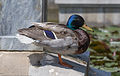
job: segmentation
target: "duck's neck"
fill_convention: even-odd
[[[68,28],[72,30],[77,30],[75,29],[70,25],[66,25],[67,27]]]

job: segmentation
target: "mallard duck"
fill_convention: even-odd
[[[88,33],[83,30],[79,27],[83,27],[91,31],[94,31],[86,25],[84,20],[81,16],[77,15],[72,15],[68,20],[67,24],[66,25],[62,24],[59,24],[51,22],[44,22],[42,23],[34,22],[31,24],[33,25],[28,28],[19,29],[18,32],[20,34],[17,34],[18,39],[23,43],[30,44],[32,43],[38,46],[43,46],[44,50],[48,52],[57,53],[59,58],[59,63],[64,66],[68,67],[72,67],[72,66],[62,61],[61,56],[61,54],[80,54],[86,51],[90,43],[90,39]]]

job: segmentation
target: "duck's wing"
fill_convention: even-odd
[[[65,25],[53,23],[51,22],[39,23],[35,22],[31,24],[33,25],[28,28],[19,29],[18,32],[20,35],[23,35],[31,38],[37,40],[44,40],[47,38],[45,37],[52,39],[57,39],[57,36],[59,38],[63,38],[69,36],[74,35],[72,30],[69,29],[65,27]]]
[[[46,38],[44,35],[43,30],[42,30],[39,28],[33,25],[28,28],[19,29],[18,32],[19,35],[21,35],[31,38],[35,40],[45,40]]]
[[[33,22],[32,25],[33,25],[40,28],[40,29],[52,31],[56,33],[60,33],[64,34],[68,33],[72,33],[72,30],[71,30],[67,28],[66,27],[66,26],[62,24],[58,24],[51,22],[47,22],[43,23]]]
[[[62,30],[66,30],[63,26],[58,26],[57,24],[53,23],[34,23],[34,25],[30,26],[32,27],[20,29],[18,30],[19,36],[18,34],[19,41],[21,37],[22,38],[22,36],[27,37],[32,39],[31,43],[32,42],[38,41],[42,44],[44,44],[49,46],[56,47],[61,46],[59,47],[63,46],[61,47],[66,46],[73,44],[74,37],[75,37],[72,31],[70,32],[72,33],[65,33],[66,31],[63,33]],[[59,28],[57,31],[56,28]],[[27,40],[26,38],[25,40]],[[24,40],[20,40],[22,41]],[[54,39],[56,40],[53,40]]]

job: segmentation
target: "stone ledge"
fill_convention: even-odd
[[[33,51],[31,50],[43,51],[43,47],[38,46],[40,47],[33,45],[35,44],[25,44],[20,42],[16,37],[17,36],[0,36],[0,50],[10,50],[8,51],[12,50],[10,51],[14,50],[23,51],[29,51],[27,50],[31,51],[29,50]]]
[[[120,4],[120,0],[103,0],[105,1],[101,0],[55,0],[55,3],[58,4]]]
[[[58,57],[54,54],[49,54],[37,52],[36,53],[32,52],[0,52],[0,62],[1,60],[0,66],[1,70],[0,71],[0,76],[8,75],[9,76],[15,76],[13,75],[20,76],[25,76],[23,75],[28,76],[54,76],[52,75],[57,76],[65,76],[69,74],[69,76],[73,76],[75,75],[79,76],[79,75],[83,76],[85,75],[86,67],[83,63],[76,63],[74,60],[66,59],[66,57],[63,57],[63,60],[68,63],[74,66],[74,68],[73,69],[64,67],[59,64],[58,63]]]
[[[47,53],[46,55],[46,53],[38,52],[6,52],[2,51],[4,52],[0,52],[0,76],[68,76],[66,75],[71,76],[84,76],[86,72],[86,64],[82,63],[79,62],[79,63],[74,60],[71,59],[67,57],[62,57],[64,62],[66,62],[72,65],[74,67],[72,68],[67,68],[63,66],[61,66],[58,62],[58,58],[56,54]],[[89,71],[89,75],[92,76],[111,76],[111,73],[109,72],[107,72],[93,68],[90,67]]]

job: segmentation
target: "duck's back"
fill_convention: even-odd
[[[60,38],[58,39],[63,38],[70,36],[71,37],[75,37],[75,36],[72,30],[71,30],[67,28],[66,27],[65,25],[53,23],[48,22],[46,23],[34,23],[34,25],[33,25],[28,28],[19,29],[18,31],[20,35],[23,35],[31,38],[35,40],[43,40],[50,39],[54,39],[53,36],[54,34],[55,36],[55,38]],[[51,37],[48,36],[51,35]]]

